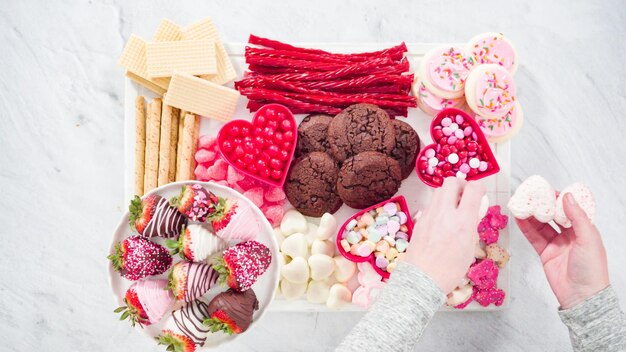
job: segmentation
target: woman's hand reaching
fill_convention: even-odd
[[[540,222],[532,217],[524,220],[515,219],[519,228],[540,256],[548,281],[562,309],[570,308],[601,291],[609,285],[606,253],[601,239],[601,235],[571,194],[564,195],[564,209],[566,216],[572,221],[572,227],[567,229],[561,228],[560,234],[548,224]]]

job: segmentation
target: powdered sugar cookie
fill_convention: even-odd
[[[514,107],[505,115],[498,118],[489,118],[474,114],[476,120],[489,142],[495,143],[499,143],[507,141],[516,135],[522,127],[524,119],[523,112],[520,104],[516,103]]]
[[[464,93],[464,84],[472,66],[463,54],[462,49],[458,47],[444,46],[432,50],[425,55],[421,61],[419,76],[425,86],[429,91],[442,98],[451,99],[462,97]]]
[[[465,49],[465,53],[469,61],[477,65],[482,64],[497,64],[508,70],[511,74],[515,73],[518,65],[517,54],[516,50],[513,45],[502,33],[488,32],[476,36],[469,41]]]
[[[434,94],[426,88],[423,82],[418,77],[413,87],[413,93],[417,98],[417,104],[419,108],[429,115],[434,116],[445,108],[459,108],[466,102],[462,97],[450,99],[442,98]]]
[[[512,76],[505,68],[496,64],[488,64],[476,66],[467,77],[465,84],[465,93],[468,105],[476,114],[488,118],[499,118],[506,115],[516,105],[516,86]]]
[[[526,219],[532,216],[535,217],[538,221],[546,223],[554,219],[556,208],[555,203],[555,191],[551,185],[542,176],[534,175],[528,178],[518,187],[508,203],[508,207],[514,217],[520,219]]]
[[[579,182],[570,185],[561,191],[556,201],[556,210],[554,218],[554,221],[565,228],[569,228],[572,226],[571,222],[566,215],[563,208],[564,195],[567,193],[571,193],[575,200],[584,211],[592,222],[595,216],[596,208],[596,203],[592,193],[588,187],[581,183]]]

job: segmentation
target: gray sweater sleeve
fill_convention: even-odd
[[[605,289],[594,296],[575,306],[569,309],[559,311],[559,315],[564,324],[568,327],[573,348],[575,352],[588,351],[626,351],[626,318],[619,306],[618,300],[613,288],[610,286]]]
[[[401,262],[397,267],[386,286],[365,315],[353,329],[336,350],[341,352],[350,351],[360,352],[367,351],[388,352],[405,351],[411,351],[418,340],[432,317],[445,301],[445,297],[442,291],[435,282],[413,265]]]

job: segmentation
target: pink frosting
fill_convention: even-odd
[[[424,111],[430,114],[435,115],[439,112],[445,108],[458,108],[465,102],[463,97],[452,99],[447,99],[439,97],[427,89],[423,83],[420,81],[417,83],[418,87],[418,96],[419,102],[421,106]]]
[[[174,303],[174,298],[172,292],[167,288],[168,280],[140,280],[135,283],[135,289],[142,305],[149,319],[152,323],[156,323],[161,320],[165,313],[169,311]]]
[[[467,77],[472,66],[463,54],[461,49],[457,47],[446,47],[437,50],[431,57],[427,65],[427,74],[430,81],[434,86],[444,91],[453,92],[457,92],[463,89]]]
[[[476,64],[497,64],[503,67],[509,71],[512,71],[516,61],[516,53],[509,41],[504,39],[504,36],[500,33],[495,34],[491,33],[487,33],[473,39],[469,44],[469,56],[468,60]]]
[[[517,122],[517,110],[514,106],[508,113],[501,117],[495,118],[488,117],[484,117],[479,115],[475,115],[475,118],[484,134],[488,137],[498,137],[503,136],[510,132],[513,128]]]
[[[478,108],[478,115],[493,117],[500,117],[504,116],[515,106],[516,98],[516,87],[513,79],[510,73],[503,68],[496,66],[490,66],[491,69],[486,70],[480,74],[476,81],[475,92],[475,102]]]
[[[239,240],[244,241],[252,240],[256,238],[259,231],[259,224],[257,218],[252,209],[248,204],[238,200],[233,207],[236,207],[235,211],[227,226],[217,231],[216,235],[224,240],[229,241]]]

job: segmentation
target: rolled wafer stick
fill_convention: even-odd
[[[158,181],[159,146],[161,110],[162,99],[155,97],[149,105],[149,113],[147,117],[146,130],[146,142],[145,165],[144,190],[144,194],[157,187]]]
[[[192,114],[186,114],[184,120],[183,130],[182,135],[182,157],[180,165],[180,176],[181,180],[188,180],[192,178],[190,173],[192,162],[193,157],[192,153],[193,143],[193,137],[195,125],[195,121],[196,117]]]
[[[179,124],[179,120],[180,110],[172,107],[172,121],[170,131],[170,160],[169,169],[168,182],[174,182],[176,179],[177,152]]]
[[[175,180],[178,181],[182,180],[180,176],[181,165],[180,164],[182,159],[182,155],[183,149],[182,149],[184,120],[188,112],[181,110],[179,115],[178,134],[177,150],[176,165],[176,173]]]
[[[170,151],[170,144],[172,120],[172,107],[167,105],[163,105],[162,108],[160,132],[158,178],[158,185],[159,187],[168,183],[169,181]]]
[[[200,124],[200,117],[196,115],[194,115],[195,120],[194,121],[194,128],[193,132],[191,160],[190,167],[190,175],[191,179],[195,179],[195,170],[197,163],[195,159],[195,154],[197,150],[199,134]]]
[[[135,100],[135,119],[136,133],[135,140],[136,138],[135,151],[135,182],[134,191],[136,195],[142,196],[144,193],[144,177],[145,157],[146,135],[146,121],[145,100],[143,96],[137,96]]]

